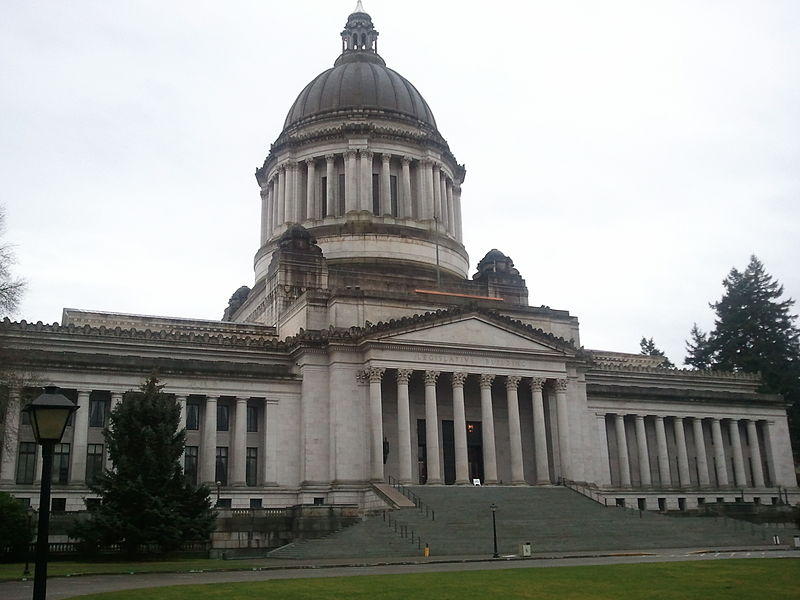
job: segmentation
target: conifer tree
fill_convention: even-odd
[[[654,356],[663,357],[664,360],[661,362],[659,366],[665,368],[674,368],[675,366],[664,353],[664,352],[657,347],[652,337],[648,339],[649,338],[642,337],[640,341],[640,354],[650,356]]]
[[[121,544],[128,555],[137,553],[141,545],[157,545],[163,552],[178,549],[183,542],[207,540],[213,530],[215,515],[206,485],[195,488],[186,481],[179,461],[184,450],[185,430],[178,430],[180,409],[173,397],[162,392],[163,386],[152,375],[137,392],[128,392],[111,413],[109,426],[104,432],[112,468],[98,477],[90,489],[101,496],[101,503],[90,507],[90,519],[76,525],[70,535],[86,542],[87,550],[102,545]]]
[[[684,364],[688,365],[700,370],[706,370],[711,368],[711,351],[708,342],[708,335],[700,329],[695,322],[690,332],[690,338],[686,343],[687,356],[684,360]]]

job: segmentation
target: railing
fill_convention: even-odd
[[[560,484],[604,506],[608,506],[608,500],[597,488],[573,481],[561,478],[559,481]]]
[[[420,536],[416,534],[415,530],[395,518],[393,520],[391,513],[384,510],[382,513],[383,521],[388,527],[393,529],[394,533],[400,537],[409,540],[412,545],[416,542],[418,550],[422,551],[423,543]],[[424,545],[427,546],[427,542]]]
[[[223,513],[228,513],[233,517],[249,517],[256,518],[279,517],[290,517],[293,513],[292,508],[234,508],[230,509],[218,509],[218,512]]]
[[[431,507],[419,498],[419,496],[396,479],[389,475],[388,478],[388,482],[391,486],[399,491],[407,498],[412,501],[417,509],[422,513],[424,512],[425,516],[435,522],[435,512],[432,507]]]
[[[57,555],[70,554],[80,554],[85,552],[85,548],[81,543],[73,542],[49,542],[49,553]],[[210,542],[205,541],[183,542],[176,552],[207,552],[210,547]],[[123,552],[123,547],[119,544],[112,544],[99,547],[96,553],[103,554],[118,554]],[[160,553],[162,550],[158,544],[143,544],[137,547],[137,551],[142,554],[155,553]],[[12,553],[12,548],[8,547],[0,547],[0,556],[7,555]],[[30,543],[28,549],[28,553],[32,556],[35,552],[36,543]]]

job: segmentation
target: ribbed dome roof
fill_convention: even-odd
[[[349,60],[323,72],[308,84],[299,95],[290,109],[284,124],[284,129],[308,117],[321,115],[325,113],[350,109],[374,109],[397,113],[413,118],[436,129],[436,124],[432,111],[420,93],[409,81],[393,70],[363,55],[353,57]]]

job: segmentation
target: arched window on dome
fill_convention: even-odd
[[[361,49],[366,49],[367,47],[367,37],[365,33],[362,33],[361,36]]]
[[[358,34],[356,33],[354,33],[352,37],[352,48],[350,48],[354,50],[357,49],[358,45]]]

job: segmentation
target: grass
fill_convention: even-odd
[[[420,600],[523,599],[550,600],[695,600],[764,600],[797,599],[800,595],[800,559],[743,559],[670,563],[540,568],[392,575],[277,580],[243,583],[223,583],[203,585],[185,585],[82,596],[81,600],[273,600],[408,599]]]
[[[179,559],[127,562],[100,561],[94,562],[67,562],[53,561],[48,564],[48,577],[95,574],[157,573],[162,572],[184,572],[196,570],[241,570],[262,566],[258,561],[248,560],[193,559]],[[0,564],[0,581],[20,580],[24,569],[24,563],[11,563],[9,564]],[[30,568],[33,574],[33,563]]]

